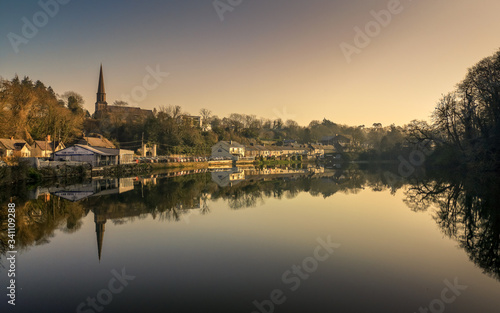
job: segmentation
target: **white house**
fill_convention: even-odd
[[[237,160],[245,156],[245,147],[237,142],[233,141],[220,141],[212,147],[212,157],[222,157],[230,159]]]
[[[51,157],[52,153],[63,149],[67,147],[61,142],[55,142],[50,140],[50,136],[48,136],[47,140],[43,141],[39,141],[35,140],[32,146],[33,148],[31,157],[41,157],[46,158]]]
[[[0,155],[3,157],[11,157],[15,156],[22,157],[31,157],[31,152],[32,148],[25,140],[19,139],[9,138],[11,139],[0,139]]]
[[[101,166],[133,163],[133,151],[129,150],[95,147],[77,144],[53,153],[55,161],[67,161],[88,162],[92,167]]]

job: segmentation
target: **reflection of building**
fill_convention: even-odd
[[[151,177],[144,177],[138,178],[142,186],[147,185],[156,185],[157,183],[157,177],[154,175],[149,176]]]
[[[94,219],[96,231],[97,244],[98,250],[98,254],[99,262],[101,259],[103,242],[104,240],[104,235],[105,229],[106,219],[101,216],[94,213]]]
[[[212,172],[212,180],[220,186],[220,187],[233,186],[244,180],[245,180],[245,172],[237,169],[232,169],[228,171],[220,171]]]
[[[314,148],[309,147],[305,145],[291,143],[283,146],[270,146],[254,145],[250,145],[245,147],[245,156],[252,157],[288,157],[299,156],[312,155],[310,150],[314,151]],[[323,149],[313,153],[314,155],[324,153]]]
[[[284,168],[280,167],[272,168],[262,168],[264,169],[250,168],[242,169],[234,168],[230,170],[212,172],[212,180],[221,187],[233,186],[243,181],[247,181],[266,180],[280,178],[292,178],[304,176],[321,175],[325,173],[324,167],[316,167],[312,166],[307,168]]]
[[[34,195],[29,198],[37,199],[40,195],[49,193],[73,202],[82,200],[89,197],[122,193],[130,191],[134,189],[134,182],[133,178],[115,178],[113,179],[107,179],[93,180],[89,183],[85,184],[80,184],[61,187],[42,188],[38,187],[34,190]]]
[[[134,163],[133,162],[134,152],[130,150],[86,146],[78,144],[59,151],[54,153],[54,161],[72,161],[89,163],[92,167]]]

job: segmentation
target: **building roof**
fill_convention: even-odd
[[[153,115],[153,111],[151,110],[145,110],[138,107],[119,106],[113,105],[108,105],[106,110],[110,113],[120,113],[124,114],[137,115],[137,116],[142,115]]]
[[[249,151],[303,151],[307,149],[303,146],[299,145],[300,146],[270,146],[255,145],[251,146],[246,146],[245,149]]]
[[[35,140],[34,145],[36,148],[37,146],[42,150],[52,150],[52,147],[51,142]]]
[[[258,146],[247,146],[244,148],[248,151],[259,151],[261,150],[256,147]]]
[[[111,156],[116,154],[111,153],[113,152],[107,151],[103,151],[102,147],[94,147],[87,145],[86,145],[77,144],[73,146],[75,146],[80,147],[84,149],[88,150],[97,154]]]
[[[52,151],[61,144],[63,143],[61,142],[47,141],[35,140],[34,144],[32,145],[36,148],[40,148],[41,150]],[[64,148],[64,145],[63,146]]]
[[[94,147],[86,145],[79,144],[75,144],[74,146],[61,150],[55,153],[58,153],[76,146],[82,148],[100,155],[109,156],[113,156],[125,154],[131,154],[135,153],[131,150],[118,149],[114,148]]]
[[[16,150],[20,150],[24,147],[27,146],[31,151],[31,147],[28,143],[24,142],[17,142],[13,144],[15,145],[14,146]]]
[[[227,144],[228,146],[233,147],[240,148],[244,148],[246,147],[241,144],[235,141],[220,141],[219,143]]]
[[[0,139],[0,143],[5,149],[10,150],[18,150],[22,149],[24,145],[28,145],[29,148],[32,149],[31,148],[24,139]]]
[[[54,153],[57,155],[71,155],[71,153],[69,154],[67,154],[67,150],[72,151],[69,149],[75,149],[76,152],[75,146],[76,147],[81,148],[99,155],[110,156],[117,155],[108,152],[99,150],[94,147],[93,147],[86,145],[79,144],[75,144],[75,145],[65,148]],[[117,150],[119,149],[115,149],[113,150]]]
[[[333,142],[346,141],[351,141],[352,139],[350,136],[346,135],[337,134],[334,136],[324,136],[319,140],[322,142],[329,141]]]
[[[322,141],[330,141],[334,139],[336,137],[334,136],[324,136],[319,140]]]
[[[310,144],[310,147],[314,149],[324,149],[325,147],[323,145],[315,144]]]
[[[114,144],[103,136],[98,136],[100,137],[84,137],[83,139],[79,140],[78,144],[82,145],[80,144],[96,147],[112,148],[116,148]]]
[[[335,140],[340,141],[351,141],[352,139],[352,137],[347,135],[337,135],[335,138]]]

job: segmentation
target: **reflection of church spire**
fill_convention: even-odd
[[[98,255],[99,261],[101,260],[101,256],[104,236],[106,219],[104,218],[105,219],[98,218],[98,216],[94,211],[94,218],[96,229],[97,244],[98,250]]]

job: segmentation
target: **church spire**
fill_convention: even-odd
[[[99,118],[101,116],[101,112],[105,111],[107,107],[106,96],[104,85],[103,72],[102,68],[102,64],[101,63],[100,70],[99,81],[97,95],[97,100],[95,106],[95,118]]]
[[[98,87],[97,96],[97,102],[106,102],[106,96],[104,84],[103,73],[102,69],[102,65],[101,63],[100,70],[99,83]]]

